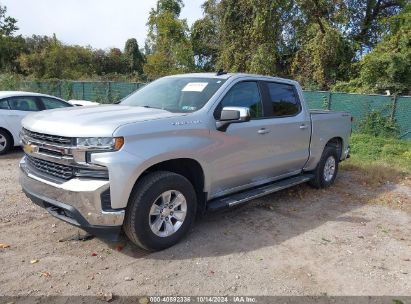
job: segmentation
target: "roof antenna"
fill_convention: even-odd
[[[220,76],[226,74],[228,73],[223,70],[224,69],[219,69],[217,73],[215,74],[218,76]]]

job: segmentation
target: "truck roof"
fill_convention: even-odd
[[[299,83],[295,81],[290,79],[288,79],[265,75],[252,74],[244,73],[227,73],[219,75],[216,73],[189,73],[185,74],[181,74],[166,76],[169,77],[178,77],[209,78],[224,79],[233,78],[248,77],[259,78],[263,78],[267,80],[286,82],[295,85]]]

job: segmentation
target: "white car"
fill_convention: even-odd
[[[27,115],[33,112],[51,109],[68,107],[72,107],[73,105],[61,99],[48,95],[36,93],[15,91],[0,91],[0,155],[8,152],[13,146],[17,146],[21,144],[19,136],[22,127],[21,124],[21,120]]]
[[[69,103],[75,106],[92,106],[101,105],[97,102],[90,101],[84,100],[68,100]]]

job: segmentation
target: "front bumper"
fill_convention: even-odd
[[[124,218],[125,211],[123,209],[106,211],[102,207],[101,196],[110,186],[109,181],[105,180],[78,178],[71,179],[62,183],[57,183],[42,178],[37,175],[28,168],[23,157],[20,163],[20,183],[23,190],[28,197],[36,204],[45,209],[54,216],[70,224],[80,228],[96,236],[110,240],[117,240],[120,233]]]

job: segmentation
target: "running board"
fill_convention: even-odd
[[[257,198],[300,184],[308,181],[315,176],[312,174],[303,174],[301,175],[285,179],[268,184],[263,185],[255,188],[220,198],[213,199],[207,203],[207,210],[212,212],[236,206]]]

